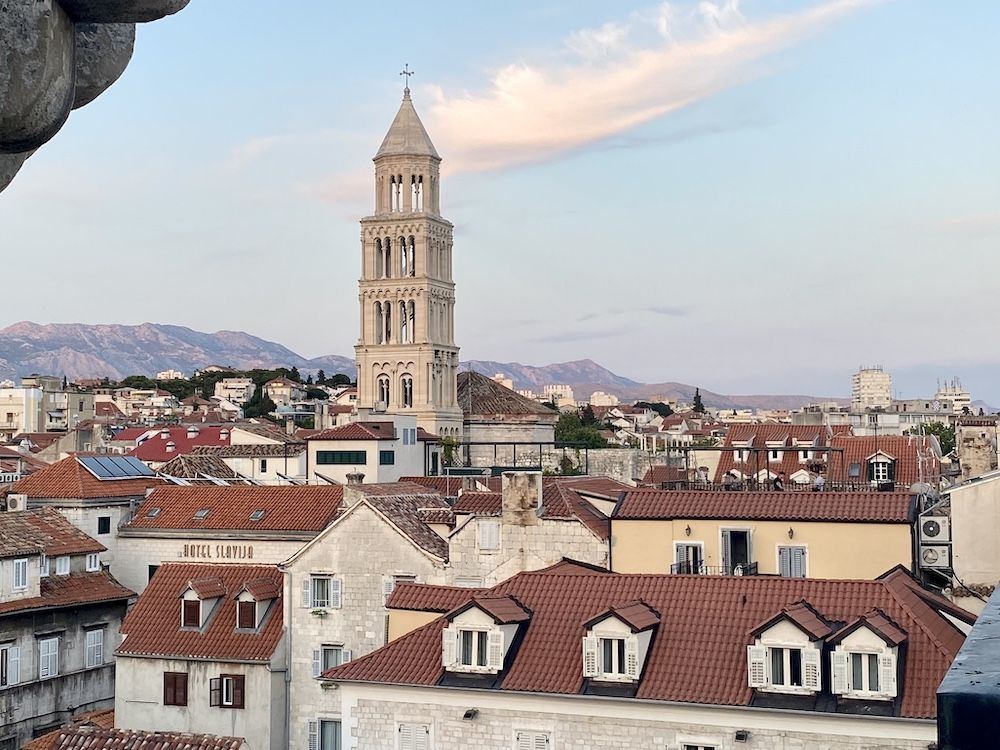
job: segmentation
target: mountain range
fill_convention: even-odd
[[[242,370],[283,366],[297,368],[304,374],[322,369],[329,375],[340,373],[355,376],[354,358],[332,355],[308,359],[280,344],[238,331],[199,332],[183,326],[148,323],[137,325],[40,324],[21,321],[0,331],[0,379],[15,379],[33,373],[64,375],[72,379],[109,377],[113,380],[136,374],[151,376],[171,368],[186,373],[211,364],[223,365]],[[674,382],[644,384],[616,374],[589,359],[539,366],[471,359],[461,366],[490,376],[500,373],[513,380],[516,388],[540,391],[545,384],[569,384],[579,400],[598,390],[615,394],[624,401],[657,397],[691,402],[695,386]],[[705,404],[718,408],[794,408],[809,402],[831,399],[805,395],[724,395],[701,389]]]

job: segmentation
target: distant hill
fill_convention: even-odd
[[[283,366],[298,368],[304,375],[322,368],[328,375],[343,373],[355,377],[354,358],[331,355],[308,359],[282,345],[239,331],[199,332],[186,327],[151,323],[132,325],[41,324],[23,321],[0,330],[0,378],[16,379],[30,373],[65,375],[71,379],[105,377],[117,379],[130,375],[150,375],[173,368],[189,375],[195,370],[213,363],[242,370]],[[588,359],[538,366],[475,360],[461,364],[489,376],[501,373],[513,379],[516,388],[540,391],[545,384],[566,384],[573,388],[577,399],[585,399],[596,389],[615,394],[624,401],[656,397],[692,401],[695,386],[673,382],[645,384],[620,376]],[[812,401],[830,399],[804,395],[763,395],[729,396],[702,389],[704,404],[719,408],[795,408]]]

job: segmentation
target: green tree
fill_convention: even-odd
[[[600,425],[598,421],[591,405],[587,404],[581,411],[581,421],[584,426],[595,426]]]
[[[456,465],[457,447],[458,445],[456,440],[451,437],[446,437],[441,440],[442,452],[442,461],[443,465],[448,467]]]
[[[313,377],[311,373],[307,376],[305,383],[307,385],[313,385]]]
[[[145,376],[139,375],[132,375],[124,378],[118,383],[118,387],[129,388],[140,390],[147,390],[154,389],[158,386],[155,381]]]
[[[317,374],[316,384],[320,385],[324,385],[326,382],[326,375],[323,369],[320,369]]]
[[[262,417],[269,418],[270,413],[277,408],[275,403],[268,397],[264,393],[262,384],[258,384],[252,397],[243,407],[244,416],[248,418],[255,417]]]
[[[696,388],[696,390],[693,399],[693,403],[692,410],[696,413],[700,414],[704,414],[706,410],[704,405],[702,399],[700,392],[700,388]]]
[[[673,414],[673,411],[669,405],[659,402],[636,401],[635,406],[639,408],[648,408],[665,418]]]
[[[329,399],[329,394],[324,390],[317,388],[309,387],[306,392],[307,398],[312,399],[316,399],[325,400]]]
[[[571,411],[560,415],[555,427],[555,442],[560,443],[578,443],[591,448],[607,447],[607,441],[601,436],[597,427],[590,425],[584,425],[579,414]]]
[[[906,434],[915,435],[920,434],[933,435],[938,439],[941,449],[943,455],[946,455],[954,449],[956,445],[956,437],[955,428],[940,422],[933,422],[909,429]]]
[[[301,382],[301,376],[299,371],[297,367],[293,366],[288,373],[288,379],[297,382]]]
[[[351,386],[353,383],[350,377],[341,373],[337,373],[327,380],[326,384],[334,387],[341,386]]]

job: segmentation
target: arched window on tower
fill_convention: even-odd
[[[382,265],[383,271],[381,278],[387,278],[391,277],[391,239],[386,237],[383,243],[384,261]]]
[[[397,195],[398,195],[395,175],[390,177],[389,186],[389,208],[390,212],[394,212],[398,210],[397,205]]]
[[[401,379],[401,405],[405,408],[413,407],[413,378],[409,375],[404,375]]]
[[[409,343],[407,306],[404,300],[399,303],[399,322],[400,328],[399,343]]]
[[[396,180],[396,209],[399,213],[403,211],[403,204],[402,200],[403,192],[403,180],[402,175],[397,175]]]
[[[374,305],[374,314],[375,322],[374,326],[375,330],[375,340],[376,344],[382,344],[383,342],[384,327],[383,318],[383,307],[381,302],[376,301]]]
[[[391,343],[392,309],[391,303],[387,302],[383,306],[384,330],[383,343],[387,344]]]
[[[422,175],[413,175],[411,178],[411,205],[414,211],[424,211],[424,198],[423,179]]]
[[[376,278],[384,278],[384,258],[381,238],[376,238],[374,243],[375,251],[375,274]]]
[[[408,343],[415,343],[415,302],[411,300],[407,303],[408,315],[407,314],[408,320],[407,328],[409,336]]]
[[[409,260],[408,264],[409,270],[409,274],[411,277],[415,276],[415,238],[411,235],[408,239],[408,248]]]
[[[382,375],[377,378],[376,386],[377,404],[380,409],[384,409],[388,407],[389,403],[389,389],[390,383],[388,375]]]
[[[400,237],[399,240],[400,268],[400,275],[404,277],[409,276],[408,265],[408,260],[409,254],[405,237]]]

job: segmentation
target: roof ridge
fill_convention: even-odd
[[[897,576],[902,572],[894,572],[888,577],[878,581],[900,605],[903,610],[911,617],[918,627],[943,656],[949,659],[953,659],[954,655],[950,654],[946,646],[929,627],[924,624],[922,617],[918,616],[911,605],[913,599],[928,611],[933,609],[929,604],[918,596],[909,586],[903,585],[907,596],[903,596],[897,588]],[[898,623],[894,623],[903,633],[908,632]]]

